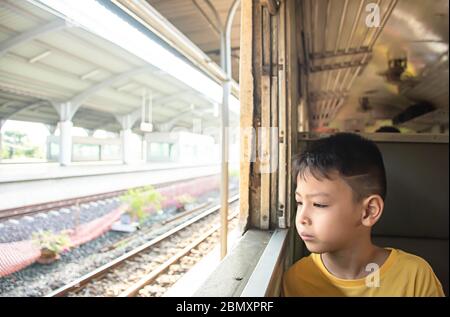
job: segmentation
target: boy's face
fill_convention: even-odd
[[[304,179],[297,176],[296,200],[297,204],[296,226],[300,236],[305,243],[309,251],[315,253],[319,253],[330,252],[346,248],[357,239],[365,227],[361,224],[361,220],[363,209],[363,205],[354,201],[351,187],[340,177],[337,171],[331,174],[331,179],[324,178],[318,181],[311,173],[307,171]]]

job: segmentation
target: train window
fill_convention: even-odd
[[[99,145],[89,144],[74,144],[73,147],[73,153],[72,153],[74,162],[75,161],[91,161],[100,160],[100,151],[101,147]]]
[[[120,160],[120,145],[114,144],[105,144],[101,146],[101,160]]]
[[[59,144],[58,144],[54,142],[50,142],[49,145],[47,156],[48,160],[51,161],[57,161],[59,154]]]
[[[172,145],[168,143],[155,142],[151,142],[150,145],[149,152],[149,156],[151,159],[158,160],[165,160],[169,159],[173,157],[172,150]]]

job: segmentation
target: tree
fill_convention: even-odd
[[[35,146],[30,143],[26,134],[18,131],[4,131],[4,143],[2,157],[9,159],[19,157],[38,157],[42,156],[38,146]]]

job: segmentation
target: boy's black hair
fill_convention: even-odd
[[[360,201],[364,198],[374,194],[380,195],[384,200],[386,196],[386,176],[385,169],[381,153],[374,142],[356,134],[350,133],[338,133],[333,135],[314,141],[307,146],[307,148],[294,158],[293,166],[295,180],[299,177],[305,178],[305,173],[308,171],[318,180],[325,178],[331,179],[330,174],[335,171],[339,172],[340,176],[349,184],[353,191],[355,200]]]

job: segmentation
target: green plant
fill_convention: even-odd
[[[9,159],[26,158],[42,158],[43,156],[42,150],[39,146],[34,146],[30,141],[27,135],[21,132],[15,131],[4,131],[4,144],[2,152],[0,154],[3,158]]]
[[[57,255],[60,253],[69,249],[71,245],[71,241],[69,236],[67,232],[55,233],[51,231],[39,231],[41,232],[36,232],[32,234],[32,240],[39,246],[41,250],[47,250]]]
[[[188,194],[183,194],[178,196],[174,198],[178,203],[184,206],[184,205],[192,203],[196,201],[196,198]]]
[[[157,211],[161,209],[161,202],[164,200],[164,196],[163,196],[151,186],[145,186],[147,187],[132,189],[128,190],[127,193],[121,196],[121,200],[129,205],[128,212],[133,219],[142,222],[150,215],[147,210]]]

